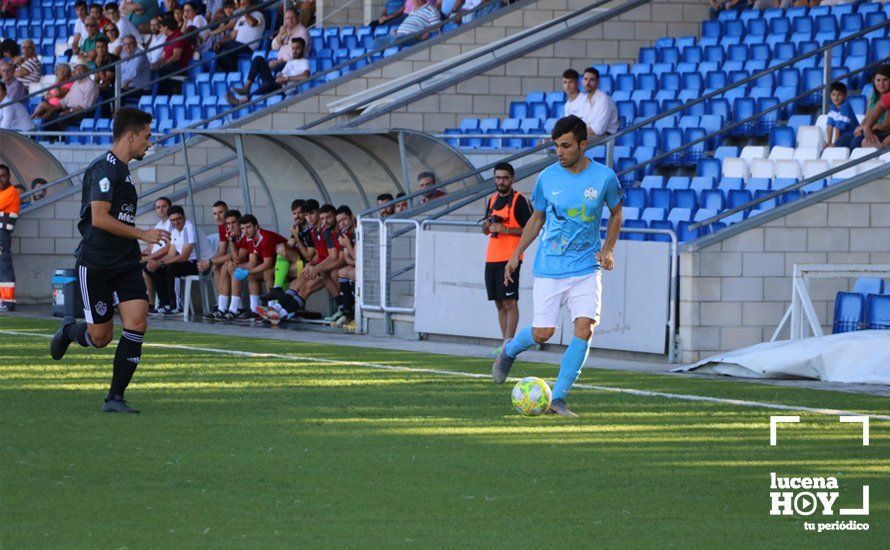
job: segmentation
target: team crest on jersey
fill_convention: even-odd
[[[100,191],[103,193],[106,193],[110,191],[110,180],[107,178],[102,178],[99,182]]]
[[[95,306],[96,311],[100,316],[104,316],[106,314],[107,310],[107,306],[105,302],[103,301],[98,301]]]
[[[595,200],[598,196],[598,190],[592,187],[589,187],[585,189],[584,194],[585,199],[590,200]]]
[[[106,157],[106,161],[111,164],[114,165],[116,164],[116,159],[110,152]]]

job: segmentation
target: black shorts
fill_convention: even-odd
[[[106,322],[112,319],[114,312],[114,307],[119,303],[134,300],[143,300],[148,301],[147,291],[142,274],[142,268],[140,264],[135,264],[124,268],[110,269],[89,268],[81,265],[77,266],[78,283],[84,306],[84,316],[87,323],[98,324]]]
[[[515,300],[519,301],[519,269],[513,272],[512,277],[513,281],[508,285],[504,285],[504,277],[506,262],[487,262],[485,265],[485,281],[489,301],[499,301],[507,299]]]

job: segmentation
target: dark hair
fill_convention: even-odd
[[[5,84],[1,80],[0,82],[0,89],[2,89],[3,93],[7,93],[7,88]]]
[[[436,177],[434,173],[430,171],[424,171],[420,173],[419,173],[417,177],[418,182],[419,181],[423,179],[427,179],[429,178],[433,180],[433,183],[436,183]]]
[[[493,172],[502,171],[500,170],[507,171],[511,177],[515,176],[515,171],[513,167],[510,163],[505,162],[501,162],[496,165]]]
[[[77,0],[74,4],[74,6],[75,8],[80,7],[87,7],[87,2],[84,0]]]
[[[325,204],[320,207],[319,212],[322,213],[331,213],[336,214],[336,209],[333,205],[329,204]]]
[[[121,107],[116,110],[113,121],[113,138],[115,141],[123,137],[127,132],[132,131],[136,132],[143,130],[146,125],[150,127],[152,120],[152,115],[135,108],[129,107]]]
[[[196,3],[192,1],[189,1],[182,4],[182,7],[191,6],[193,10],[197,13],[199,10]]]
[[[379,194],[376,198],[377,201],[392,201],[394,198],[392,194],[388,193]]]
[[[570,68],[570,69],[565,70],[562,74],[562,78],[567,79],[571,79],[577,81],[580,77],[579,73],[575,70]]]
[[[405,196],[408,195],[404,192],[399,192],[398,194],[397,192],[396,198],[400,198]]]
[[[155,202],[159,201],[163,201],[167,203],[168,208],[172,206],[172,201],[169,197],[165,196],[160,196],[162,197],[157,198]]]
[[[8,173],[10,173],[11,172],[8,166],[4,164],[0,164],[0,170],[5,171]]]
[[[847,87],[843,82],[836,81],[831,84],[830,89],[831,92],[838,91],[845,95],[847,94]]]
[[[172,205],[168,210],[168,217],[173,215],[175,214],[179,214],[185,217],[185,212],[182,206],[178,205]]]
[[[353,212],[352,211],[348,205],[342,205],[336,209],[336,213],[337,215],[342,214],[344,214],[351,218],[353,216]]]
[[[587,140],[587,127],[585,121],[574,115],[569,115],[558,120],[555,124],[550,136],[554,140],[567,133],[571,132],[579,143]]]
[[[97,36],[94,42],[97,43],[101,42],[105,43],[106,46],[110,43],[108,39],[105,35],[101,35]]]
[[[174,30],[179,28],[178,24],[172,12],[168,12],[161,16],[161,25],[170,29],[174,29]]]
[[[234,217],[240,221],[241,217],[241,213],[239,210],[235,209],[230,209],[232,210],[227,210],[224,216],[224,219],[227,219],[231,217]]]
[[[593,67],[587,67],[584,72],[586,73],[590,73],[594,75],[599,79],[600,75],[599,70]]]
[[[22,54],[19,45],[15,40],[7,38],[0,42],[0,52],[4,52],[8,53],[12,57],[16,57]]]
[[[46,179],[42,178],[36,178],[31,182],[30,187],[31,189],[35,189],[38,185],[44,185],[48,183]]]
[[[291,206],[291,211],[295,210],[299,208],[302,210],[303,207],[306,201],[302,199],[296,199],[292,201]]]
[[[310,213],[317,212],[320,207],[318,201],[314,199],[309,199],[304,202],[303,207],[303,213]]]
[[[101,3],[95,2],[97,3],[92,3],[89,5],[89,9],[91,10],[94,8],[96,8],[100,10],[103,10],[103,6]]]
[[[107,10],[119,11],[119,7],[117,3],[115,2],[109,2],[105,4],[104,9]]]
[[[222,207],[228,210],[228,206],[224,201],[220,200],[217,201],[212,204],[212,207]]]
[[[239,224],[251,224],[259,226],[257,218],[251,214],[244,214],[239,220]]]

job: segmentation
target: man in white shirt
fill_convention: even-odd
[[[0,81],[0,129],[6,130],[25,131],[32,130],[34,127],[26,108],[22,102],[12,102],[6,103],[7,95],[6,85]]]
[[[160,267],[160,260],[166,255],[168,243],[164,242],[161,242],[147,246],[142,252],[143,274],[149,296],[151,296],[153,288],[151,274]],[[153,228],[170,232],[172,228],[168,216],[169,209],[172,207],[172,201],[167,197],[159,197],[154,204],[155,212],[159,219]]]
[[[303,38],[305,45],[303,53],[304,57],[308,56],[311,48],[311,44],[308,30],[300,23],[297,11],[293,8],[289,8],[284,15],[284,23],[272,41],[270,49],[278,51],[276,59],[269,61],[270,68],[274,71],[281,69],[286,63],[294,58],[292,47],[292,42],[294,38]]]
[[[150,81],[150,65],[146,56],[141,54],[138,50],[137,41],[133,36],[128,36],[123,39],[123,48],[121,54],[121,58],[123,61],[120,66],[122,90],[127,91],[133,89],[139,89],[146,88]]]
[[[150,30],[150,38],[143,43],[143,48],[148,51],[146,55],[150,65],[157,63],[162,59],[164,47],[160,47],[166,42],[166,36],[161,29],[161,20],[159,16],[151,19],[149,24]]]
[[[217,60],[217,72],[236,72],[238,68],[238,58],[242,53],[248,54],[260,46],[261,41],[265,28],[265,21],[262,11],[253,7],[253,0],[240,0],[239,8],[242,13],[227,40],[214,45],[214,51],[222,54]]]
[[[129,36],[134,36],[137,40],[141,38],[139,31],[133,23],[128,19],[121,16],[118,4],[114,2],[110,2],[104,5],[104,11],[105,17],[115,25],[119,32],[119,38],[123,39]]]
[[[579,91],[579,82],[580,74],[575,70],[570,68],[563,72],[562,79],[563,89],[566,95],[566,101],[564,109],[564,116],[574,115],[584,119],[581,115],[583,111],[583,102],[586,102],[586,94]]]
[[[50,106],[48,114],[44,122],[44,129],[51,131],[63,131],[69,126],[77,126],[85,117],[93,115],[93,108],[98,101],[100,92],[98,84],[88,76],[89,68],[85,63],[79,63],[73,73],[74,82],[66,95],[60,101],[58,106]]]
[[[271,68],[265,58],[258,56],[253,58],[250,71],[247,79],[242,87],[233,87],[226,96],[229,103],[233,105],[240,105],[248,102],[252,93],[250,89],[254,81],[259,84],[255,94],[264,95],[271,93],[291,83],[303,80],[310,75],[310,65],[304,55],[305,41],[298,37],[292,39],[291,48],[294,58],[287,62],[278,77],[274,77]],[[237,98],[235,94],[243,95],[245,98]]]
[[[583,76],[583,85],[586,93],[585,100],[581,103],[582,109],[581,114],[576,114],[587,124],[589,137],[593,138],[605,135],[613,134],[619,130],[619,122],[617,108],[610,96],[599,89],[599,71],[592,67],[586,69]]]
[[[77,0],[74,6],[76,16],[73,22],[74,30],[72,36],[68,40],[68,46],[73,56],[79,55],[80,44],[87,35],[87,29],[85,25],[85,20],[88,15],[88,7],[85,0]]]
[[[159,267],[152,274],[160,305],[157,313],[164,314],[177,314],[182,313],[182,307],[176,289],[176,282],[179,278],[198,274],[196,245],[197,237],[196,229],[193,223],[186,220],[184,210],[181,206],[176,205],[169,208],[169,220],[171,227],[170,236],[170,243],[166,248],[166,254],[159,262]]]

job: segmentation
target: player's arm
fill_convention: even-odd
[[[217,250],[216,254],[211,258],[211,263],[214,265],[220,265],[225,263],[229,258],[228,247],[230,243],[227,241],[220,241]]]
[[[597,259],[604,270],[612,270],[614,266],[613,252],[618,239],[623,220],[622,207],[622,203],[618,202],[615,207],[610,208],[610,216],[607,228],[607,232],[605,240],[600,250],[597,254]]]
[[[519,267],[520,257],[522,253],[526,250],[537,237],[543,227],[546,220],[546,213],[542,210],[535,210],[525,225],[522,232],[519,243],[516,249],[505,267],[505,274],[504,279],[506,284],[513,283],[512,273]]]
[[[257,262],[253,267],[249,268],[249,274],[259,274],[273,268],[275,260],[275,257],[273,256],[262,258],[262,261],[258,261],[258,259],[252,254],[251,263]]]
[[[165,260],[166,263],[175,263],[184,262],[188,260],[190,254],[194,247],[194,243],[188,243],[183,245],[183,249],[181,253],[177,254],[174,247],[170,244],[170,252],[169,259]]]
[[[322,261],[313,268],[314,273],[325,273],[337,268],[342,267],[344,264],[340,250],[335,247],[328,247],[328,256]]]
[[[117,236],[137,240],[141,240],[151,244],[158,243],[162,241],[169,241],[170,236],[168,232],[162,229],[155,229],[143,230],[136,227],[124,223],[116,219],[110,214],[111,206],[111,201],[105,201],[93,200],[91,203],[91,208],[92,226]]]
[[[313,248],[306,247],[300,238],[296,238],[296,247],[300,254],[304,259],[306,263],[311,262],[315,257],[317,251]]]

